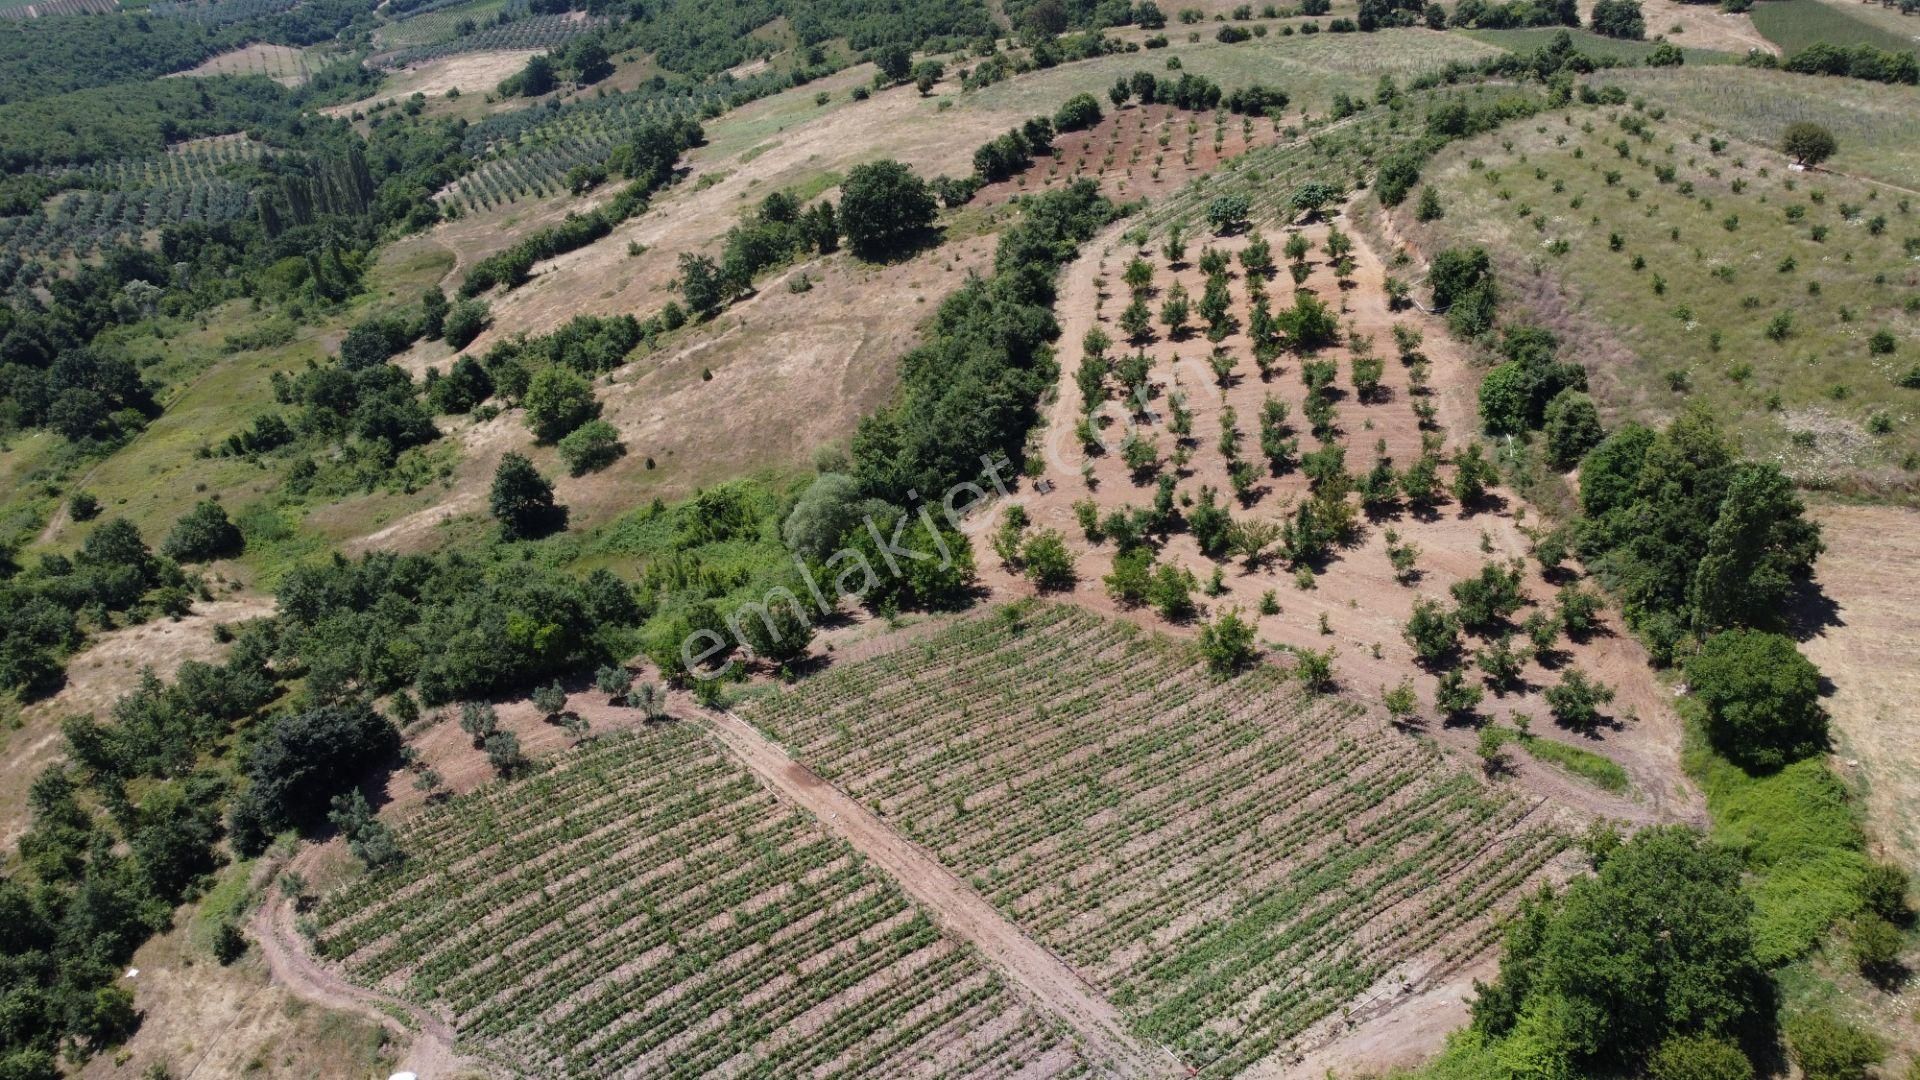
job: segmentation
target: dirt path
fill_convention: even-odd
[[[941,927],[977,948],[983,957],[1076,1031],[1097,1055],[1112,1063],[1125,1076],[1169,1075],[1174,1071],[1171,1059],[1141,1044],[1127,1033],[1117,1010],[1048,950],[1027,936],[922,848],[896,833],[852,798],[814,774],[745,721],[732,714],[703,713],[702,719],[743,764],[780,792],[814,814],[824,827],[852,845],[932,913]]]
[[[430,1079],[460,1075],[491,1075],[481,1062],[462,1055],[455,1047],[456,1036],[451,1027],[438,1017],[398,998],[357,986],[328,969],[308,952],[296,929],[292,903],[275,888],[253,916],[249,928],[275,980],[303,1000],[332,1009],[355,1012],[374,1020],[411,1042],[396,1067]]]

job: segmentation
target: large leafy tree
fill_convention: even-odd
[[[1484,1035],[1509,1042],[1503,1056],[1549,1067],[1537,1075],[1575,1075],[1637,1066],[1672,1034],[1730,1034],[1754,1011],[1761,974],[1754,952],[1751,900],[1742,888],[1739,855],[1704,842],[1691,828],[1669,826],[1644,830],[1607,857],[1596,875],[1576,880],[1561,896],[1545,893],[1527,903],[1510,927],[1496,983],[1479,987],[1473,1022]]]
[[[839,213],[852,253],[864,259],[879,259],[898,253],[933,222],[936,208],[933,194],[920,178],[898,161],[884,160],[856,166],[843,183]]]
[[[1714,743],[1727,757],[1752,769],[1772,770],[1819,750],[1826,744],[1827,716],[1820,702],[1820,675],[1816,667],[1801,654],[1789,638],[1765,631],[1736,629],[1714,635],[1686,665],[1687,679],[1693,693],[1705,707],[1707,733]]]
[[[552,528],[563,516],[564,510],[555,503],[551,485],[524,455],[511,452],[504,455],[497,469],[490,493],[489,510],[500,523],[502,537],[508,541],[537,537]]]

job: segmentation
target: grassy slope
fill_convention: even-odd
[[[1689,115],[1720,132],[1765,145],[1775,145],[1786,125],[1800,120],[1818,123],[1834,132],[1841,146],[1826,168],[1866,175],[1891,185],[1920,189],[1920,88],[1884,85],[1842,78],[1828,78],[1746,68],[1698,69],[1683,68],[1627,70],[1598,73],[1593,82],[1621,86],[1633,95]]]
[[[1635,63],[1643,61],[1657,46],[1655,42],[1615,39],[1583,29],[1569,29],[1568,33],[1578,51],[1593,57]],[[1465,36],[1515,52],[1526,53],[1549,46],[1559,32],[1560,28],[1522,28],[1518,29],[1464,31]],[[1718,65],[1738,62],[1741,58],[1731,53],[1710,49],[1682,47],[1686,63],[1693,65]]]
[[[1913,39],[1894,33],[1873,22],[1855,17],[1846,10],[1817,0],[1766,0],[1753,6],[1751,17],[1756,28],[1790,56],[1820,42],[1842,46],[1864,44],[1885,50],[1913,51]]]
[[[1770,151],[1735,145],[1715,157],[1693,123],[1671,118],[1655,124],[1651,143],[1629,137],[1602,112],[1584,112],[1460,144],[1442,154],[1427,176],[1445,195],[1448,215],[1431,233],[1435,243],[1486,242],[1502,252],[1512,273],[1529,267],[1572,288],[1572,312],[1546,313],[1588,363],[1596,388],[1615,418],[1658,419],[1690,399],[1705,399],[1739,434],[1748,453],[1778,459],[1806,483],[1913,491],[1909,458],[1920,451],[1914,393],[1895,384],[1920,358],[1909,299],[1918,296],[1903,239],[1920,232],[1920,219],[1888,194],[1848,178],[1794,176]],[[1869,354],[1868,337],[1882,328],[1893,333],[1898,346],[1891,356]],[[1783,313],[1793,321],[1785,340],[1770,340],[1766,327]],[[1667,164],[1677,170],[1673,183],[1661,183],[1653,170]],[[1871,432],[1877,414],[1892,419],[1891,434]],[[1866,221],[1885,216],[1885,232],[1873,236]],[[1633,156],[1621,159],[1613,145],[1624,138]],[[1803,221],[1789,221],[1787,207],[1803,207]],[[1595,320],[1605,331],[1600,341],[1586,335]],[[1824,243],[1811,238],[1815,225],[1829,230]],[[1860,208],[1854,220],[1842,216],[1843,204]],[[1696,186],[1691,197],[1679,194],[1683,181]]]

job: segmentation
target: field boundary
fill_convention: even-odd
[[[1127,1029],[1116,1008],[1051,951],[1027,935],[917,843],[906,838],[837,787],[822,778],[747,721],[729,711],[704,715],[703,721],[719,742],[745,767],[776,791],[811,813],[824,829],[848,843],[928,910],[942,929],[973,946],[983,958],[1076,1032],[1095,1051],[1128,1076],[1171,1074],[1175,1061],[1142,1045]]]

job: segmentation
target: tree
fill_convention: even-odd
[[[1071,588],[1075,581],[1074,558],[1059,531],[1049,529],[1037,533],[1027,539],[1021,552],[1027,577],[1040,589],[1049,591]]]
[[[1061,105],[1054,115],[1053,124],[1056,131],[1063,133],[1091,128],[1102,120],[1102,112],[1097,102],[1090,94],[1080,93],[1071,97]]]
[[[1742,886],[1742,858],[1732,850],[1703,842],[1698,832],[1678,825],[1644,829],[1608,856],[1595,875],[1574,880],[1559,897],[1547,891],[1525,902],[1510,924],[1496,982],[1480,986],[1472,1007],[1474,1028],[1489,1038],[1524,1040],[1543,1061],[1558,1064],[1534,1075],[1591,1075],[1641,1061],[1673,1035],[1730,1035],[1754,1013],[1762,974],[1753,952],[1752,901]]]
[[[814,638],[814,626],[799,601],[785,598],[778,590],[782,589],[793,596],[804,595],[805,585],[797,580],[790,580],[767,592],[764,602],[745,604],[734,610],[727,624],[756,655],[775,665],[787,664],[804,656]]]
[[[1733,625],[1775,626],[1779,624],[1795,580],[1806,577],[1823,546],[1818,523],[1807,520],[1804,505],[1789,478],[1773,463],[1745,463],[1735,466],[1710,528],[1686,593],[1698,629],[1712,629]]]
[[[232,524],[222,505],[212,500],[202,500],[179,519],[161,545],[161,553],[179,562],[197,562],[237,555],[245,545],[239,529]]]
[[[1207,210],[1208,224],[1220,235],[1228,235],[1245,228],[1249,224],[1251,208],[1248,197],[1236,192],[1215,197],[1209,204]]]
[[[633,684],[633,674],[623,664],[609,664],[596,669],[595,680],[596,690],[612,699],[617,699],[626,694]]]
[[[1570,387],[1560,391],[1547,404],[1544,419],[1544,430],[1549,461],[1558,469],[1571,469],[1605,437],[1596,407],[1590,395]]]
[[[509,776],[519,771],[526,763],[517,738],[512,732],[502,730],[494,733],[485,740],[484,748],[490,765],[502,776]]]
[[[1686,676],[1693,695],[1705,707],[1707,735],[1724,755],[1749,769],[1771,771],[1826,747],[1828,718],[1820,702],[1820,673],[1787,636],[1756,630],[1736,629],[1714,634],[1686,664]]]
[[[473,747],[477,749],[482,747],[488,737],[498,730],[498,719],[497,712],[491,704],[483,701],[468,701],[461,704],[458,724],[462,731],[470,737]]]
[[[568,57],[568,65],[574,70],[576,81],[582,85],[590,85],[603,80],[612,74],[613,69],[607,48],[596,38],[591,36],[582,39],[573,46]]]
[[[1412,614],[1403,630],[1403,636],[1413,648],[1417,659],[1426,664],[1437,663],[1453,653],[1459,646],[1459,621],[1457,616],[1447,610],[1439,602],[1422,596],[1415,601]]]
[[[1830,130],[1809,121],[1789,124],[1782,135],[1781,150],[1799,164],[1806,167],[1816,166],[1831,157],[1838,149],[1837,141]]]
[[[446,314],[442,331],[447,343],[456,350],[465,349],[490,323],[490,308],[486,302],[475,298],[462,298],[453,304]]]
[[[346,839],[350,851],[367,869],[375,871],[386,869],[404,860],[404,854],[391,827],[376,817],[364,796],[357,788],[332,798],[328,819]]]
[[[235,846],[248,855],[262,850],[272,834],[288,827],[307,827],[318,823],[327,810],[329,799],[355,785],[368,768],[388,758],[399,747],[399,735],[386,718],[364,701],[354,701],[276,715],[246,756],[245,771],[248,787],[235,802],[230,818]]]
[[[1461,669],[1453,668],[1442,672],[1438,679],[1435,697],[1436,708],[1447,717],[1455,719],[1469,718],[1484,699],[1484,691],[1478,684],[1469,682]]]
[[[551,485],[525,456],[509,451],[502,458],[491,487],[489,505],[491,514],[499,521],[502,538],[510,541],[533,538],[542,535],[564,522],[564,509],[555,503]]]
[[[524,398],[527,424],[541,443],[555,443],[598,414],[599,405],[587,380],[569,367],[555,364],[543,369],[533,376]]]
[[[532,694],[532,702],[545,719],[550,720],[557,716],[567,707],[567,693],[557,680],[551,683],[537,687]]]
[[[911,72],[911,53],[906,45],[895,43],[882,46],[874,51],[872,58],[879,72],[885,79],[887,83],[898,83],[905,80]]]
[[[560,455],[568,466],[570,475],[578,476],[604,468],[624,455],[625,448],[615,427],[604,419],[594,419],[586,422],[559,440],[557,446]]]
[[[1589,14],[1589,27],[1597,33],[1618,39],[1641,40],[1645,35],[1645,22],[1638,0],[1597,0]]]
[[[709,257],[684,251],[679,257],[680,289],[689,309],[700,317],[708,317],[732,297],[732,290],[714,261]]]
[[[1289,200],[1289,207],[1295,216],[1310,219],[1317,217],[1329,206],[1337,203],[1345,197],[1345,193],[1339,186],[1319,180],[1310,180],[1297,187]]]
[[[1423,186],[1415,211],[1416,220],[1422,223],[1427,223],[1444,218],[1444,210],[1436,189],[1429,185]]]
[[[558,83],[551,57],[546,54],[536,54],[530,58],[518,76],[518,90],[521,95],[527,97],[536,97],[552,91]]]
[[[1218,676],[1228,676],[1246,667],[1254,658],[1255,625],[1243,618],[1237,608],[1229,608],[1202,626],[1200,636],[1200,649],[1210,672]]]
[[[1600,708],[1613,700],[1614,696],[1612,689],[1590,678],[1577,669],[1569,669],[1558,684],[1546,690],[1545,695],[1550,710],[1556,721],[1566,727],[1579,731],[1590,731],[1599,725],[1601,717]]]
[[[839,213],[852,253],[865,260],[879,260],[902,251],[935,220],[935,199],[925,183],[904,165],[891,159],[855,166],[843,183]]]

